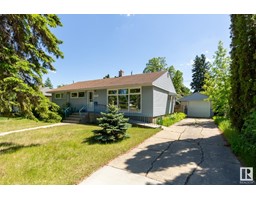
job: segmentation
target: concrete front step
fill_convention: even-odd
[[[67,120],[71,120],[80,121],[81,119],[81,117],[71,116],[70,116],[65,119]]]
[[[71,114],[72,115],[78,116],[87,114],[87,112],[82,112],[80,113],[76,112]]]

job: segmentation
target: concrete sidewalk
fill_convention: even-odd
[[[45,128],[49,128],[53,127],[67,125],[71,125],[68,123],[54,123],[56,124],[49,125],[41,126],[30,128],[28,128],[17,130],[5,132],[0,132],[0,136],[2,136],[14,133],[22,132],[27,131],[40,129]]]
[[[135,148],[113,160],[79,184],[84,185],[139,185],[166,184],[221,184],[240,184],[240,164],[227,145],[218,129],[211,119],[185,119],[180,122],[172,126],[161,131]]]

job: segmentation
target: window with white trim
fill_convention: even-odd
[[[131,89],[125,88],[120,88],[122,89],[118,89],[108,90],[108,104],[112,104],[117,106],[120,110],[120,111],[127,112],[141,112],[141,88],[129,88]]]
[[[71,94],[71,98],[78,98],[78,93],[76,92],[72,92]]]
[[[64,95],[63,93],[56,93],[55,95],[55,99],[63,99]]]
[[[85,92],[78,92],[78,97],[81,98],[85,97]]]

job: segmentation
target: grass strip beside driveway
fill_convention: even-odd
[[[97,126],[79,125],[69,125],[63,126],[36,130],[25,133],[16,133],[4,136],[0,138],[0,184],[77,184],[100,167],[106,164],[112,159],[134,147],[149,137],[155,134],[160,129],[136,128],[130,128],[127,133],[132,137],[120,142],[111,144],[101,144],[91,143],[90,139],[93,135],[92,131],[99,128]]]

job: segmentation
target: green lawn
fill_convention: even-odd
[[[46,129],[42,129],[20,133],[16,133],[0,137],[0,184],[77,184],[100,167],[106,164],[112,159],[134,147],[149,137],[155,134],[160,129],[129,128],[128,133],[131,137],[123,141],[112,144],[100,144],[90,143],[90,139],[93,135],[92,130],[98,129],[98,126],[78,125],[67,125],[65,126],[55,127]]]
[[[14,130],[18,130],[26,128],[30,128],[40,126],[49,125],[50,123],[41,122],[37,122],[33,120],[26,119],[20,118],[9,118],[9,119],[5,117],[0,117],[0,133],[3,132],[13,131]]]

